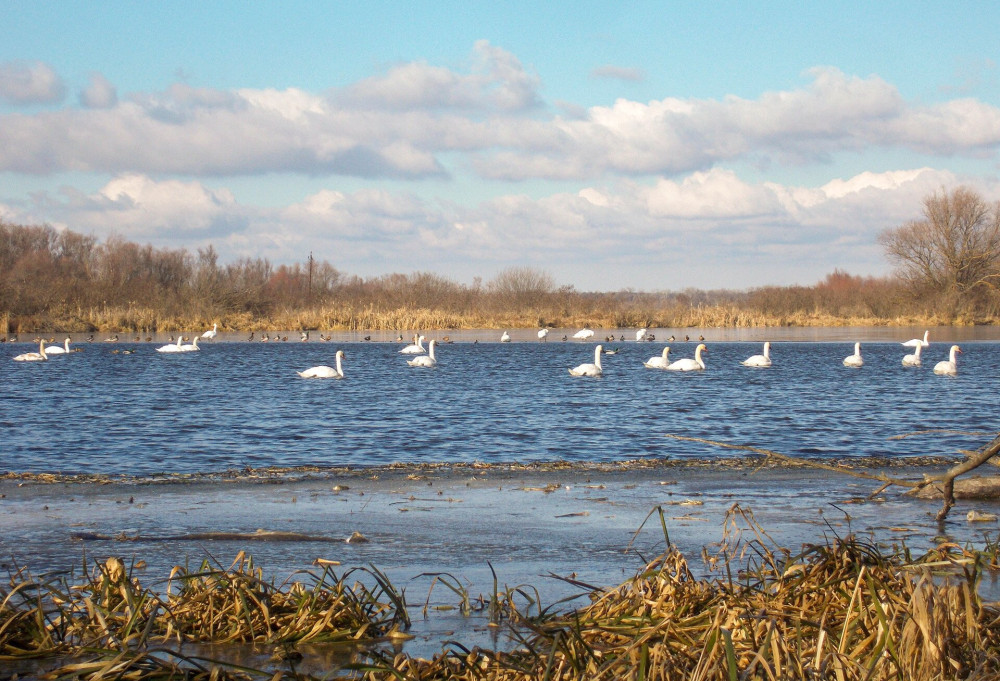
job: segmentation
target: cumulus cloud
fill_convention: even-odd
[[[50,66],[41,62],[29,62],[15,61],[0,63],[0,99],[15,104],[49,104],[61,101],[65,95],[65,87],[61,79]]]
[[[641,69],[632,67],[626,67],[611,65],[603,65],[596,68],[591,71],[591,76],[595,78],[619,80],[630,82],[642,82],[645,78],[645,74]]]
[[[113,107],[117,102],[117,89],[101,73],[91,73],[88,86],[81,91],[79,99],[82,106],[86,108],[99,109],[105,109]]]

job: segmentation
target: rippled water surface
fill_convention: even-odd
[[[364,466],[403,462],[522,462],[544,460],[594,461],[657,457],[728,457],[734,452],[709,445],[663,437],[668,434],[759,446],[791,454],[816,456],[915,455],[950,453],[969,444],[962,436],[890,439],[897,435],[928,429],[996,431],[1000,342],[963,341],[957,378],[933,375],[932,365],[947,355],[948,343],[935,343],[924,352],[924,367],[904,370],[900,361],[905,351],[895,340],[863,343],[864,368],[855,371],[840,365],[854,344],[846,342],[774,342],[771,369],[748,369],[738,362],[762,350],[758,342],[709,342],[705,372],[685,374],[645,369],[642,361],[661,352],[664,343],[610,343],[621,351],[605,358],[602,379],[572,378],[566,369],[593,360],[594,344],[574,342],[461,342],[438,346],[439,367],[429,370],[408,367],[395,342],[279,343],[214,342],[195,353],[159,354],[155,343],[127,344],[80,344],[83,351],[42,363],[14,363],[10,358],[31,348],[25,343],[3,346],[0,373],[4,386],[0,398],[0,471],[153,474],[161,472],[206,472],[265,466]],[[345,349],[345,380],[303,380],[294,372],[317,364],[331,364],[337,348]],[[671,359],[694,355],[695,342],[672,343]]]

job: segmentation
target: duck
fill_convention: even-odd
[[[863,361],[860,349],[860,342],[856,342],[855,347],[854,354],[844,358],[843,363],[844,366],[854,368],[859,368],[863,366]]]
[[[13,357],[13,361],[47,361],[48,357],[46,353],[45,342],[44,340],[39,340],[39,352],[31,352],[23,353]]]
[[[962,354],[962,351],[958,345],[952,345],[949,354],[949,360],[938,362],[933,369],[934,373],[940,375],[957,375],[957,354]]]
[[[70,347],[71,338],[67,337],[64,342],[64,346],[56,346],[46,349],[46,355],[53,355],[68,354],[71,352]]]
[[[649,358],[643,365],[647,368],[656,369],[665,369],[669,366],[669,362],[668,358],[670,350],[670,346],[666,346],[663,350],[661,355]]]
[[[914,353],[905,355],[902,359],[902,366],[907,367],[917,367],[921,366],[921,352],[923,345],[918,344],[914,346]]]
[[[508,343],[511,342],[511,337],[506,330],[502,333],[500,340],[500,342],[504,343]]]
[[[635,338],[637,342],[644,341],[647,330],[646,328],[642,328],[636,331]]]
[[[917,338],[911,339],[907,341],[900,343],[905,347],[922,347],[924,348],[929,347],[929,330],[926,330],[922,339]]]
[[[305,332],[300,332],[300,341],[303,342],[308,342],[309,340],[309,332],[307,331],[303,331]]]
[[[117,334],[116,335],[104,339],[104,342],[118,342],[119,338]]]
[[[333,378],[340,379],[344,378],[342,366],[342,360],[345,355],[344,350],[337,350],[335,357],[336,368],[324,365],[316,366],[297,373],[301,378]]]
[[[210,340],[214,339],[217,335],[217,324],[213,324],[213,328],[201,334],[201,338],[205,339]]]
[[[436,341],[431,339],[427,350],[428,354],[419,356],[407,361],[408,366],[430,368],[435,367],[437,363],[435,352]]]
[[[598,377],[602,376],[601,355],[604,347],[600,344],[595,347],[595,358],[593,363],[584,363],[568,370],[571,376]]]
[[[575,333],[573,336],[574,339],[586,340],[592,338],[594,335],[594,331],[588,328],[583,328]]]
[[[704,370],[706,367],[701,354],[708,352],[707,348],[705,344],[700,344],[696,347],[694,359],[688,358],[684,358],[676,361],[670,364],[666,367],[667,370],[684,372],[689,371],[697,371]]]
[[[543,342],[547,342],[547,336],[549,332],[549,328],[541,328],[537,333],[538,340]]]
[[[770,351],[770,341],[764,343],[763,348],[763,354],[759,355],[754,355],[748,358],[741,363],[743,366],[765,368],[770,367],[772,364],[769,353]]]
[[[425,340],[425,336],[415,334],[414,339],[414,344],[408,345],[398,351],[403,354],[422,354],[427,352],[421,343]]]

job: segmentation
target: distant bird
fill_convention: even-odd
[[[859,368],[863,366],[863,361],[860,349],[860,341],[855,344],[855,349],[854,354],[844,358],[843,363],[844,366],[854,368]]]
[[[549,328],[543,328],[538,331],[537,336],[540,341],[547,341],[547,336],[549,332]]]
[[[924,334],[923,339],[914,338],[900,344],[906,347],[922,347],[924,348],[929,347],[929,330],[925,330]]]
[[[13,357],[13,361],[19,361],[23,362],[28,361],[47,361],[48,357],[47,357],[44,340],[39,340],[39,352],[31,352],[23,353]]]
[[[415,337],[415,341],[414,344],[408,345],[398,351],[403,354],[424,354],[426,351],[422,344],[426,336],[420,335]]]
[[[303,331],[305,332],[300,332],[300,341],[303,342],[307,342],[309,339],[309,332],[307,331]]]
[[[565,342],[568,338],[567,335],[563,335],[562,339],[561,340]]]
[[[213,328],[201,334],[201,338],[209,340],[213,340],[217,335],[217,324],[213,324]]]
[[[950,349],[949,360],[938,362],[934,368],[934,373],[940,375],[957,375],[957,354],[962,354],[961,348],[957,345],[952,345]]]
[[[594,335],[594,331],[588,328],[583,328],[575,333],[572,338],[583,340],[591,339]]]
[[[312,367],[301,372],[296,372],[301,378],[344,378],[342,366],[342,360],[345,355],[343,350],[338,350],[335,355],[336,363],[336,368],[324,365]]]
[[[415,357],[407,362],[408,366],[430,368],[436,366],[437,362],[435,354],[436,341],[431,339],[427,350],[428,354]]]
[[[642,341],[645,339],[647,328],[642,328],[636,331],[635,338],[637,342]]]
[[[366,335],[363,340],[367,342],[372,340],[370,335]],[[323,340],[330,340],[330,337],[326,338]]]
[[[676,336],[672,335],[666,340],[669,342],[673,342],[675,341],[675,337]]]
[[[255,332],[253,331],[251,331],[251,332],[248,338],[247,337],[247,342],[252,342],[254,339]]]
[[[508,343],[511,342],[511,338],[507,331],[505,330],[501,336],[500,341],[500,342],[504,343]]]
[[[748,358],[741,363],[743,366],[765,368],[770,367],[772,364],[770,357],[770,342],[765,342],[763,346],[763,354],[759,355],[754,355]]]
[[[667,366],[667,370],[684,372],[689,371],[695,371],[704,370],[706,366],[702,358],[702,352],[708,352],[707,348],[704,344],[700,344],[696,347],[694,359],[684,358],[676,361]]]
[[[595,346],[595,355],[594,362],[581,364],[569,370],[570,375],[574,376],[595,377],[601,377],[603,372],[601,362],[601,356],[603,349],[602,345]]]
[[[400,334],[398,334],[396,340],[398,342],[402,342],[403,340],[403,336]]]
[[[669,362],[668,358],[670,350],[670,346],[666,346],[663,350],[661,355],[649,358],[644,364],[645,368],[658,369],[665,369],[669,366]]]
[[[921,356],[922,346],[918,344],[914,346],[914,353],[905,355],[902,359],[902,366],[907,367],[917,367],[921,366]]]
[[[117,334],[112,337],[111,337],[104,339],[104,342],[118,342],[119,338]]]

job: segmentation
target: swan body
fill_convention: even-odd
[[[182,352],[183,342],[183,335],[180,335],[175,343],[170,343],[160,347],[156,348],[156,351],[166,353]]]
[[[576,367],[569,369],[570,375],[575,376],[600,377],[602,374],[601,356],[603,349],[602,345],[595,346],[595,356],[594,363],[587,363],[581,364]]]
[[[437,363],[435,352],[436,340],[431,340],[427,350],[428,354],[419,356],[407,361],[408,366],[430,368],[435,367]]]
[[[213,329],[206,331],[200,336],[205,339],[211,340],[215,338],[217,334],[217,324],[213,324]]]
[[[46,355],[53,355],[70,354],[70,344],[71,340],[68,336],[64,342],[64,346],[57,346],[51,347],[46,349]]]
[[[952,345],[950,349],[949,360],[938,362],[934,368],[934,373],[941,375],[953,375],[957,374],[957,366],[956,355],[963,353],[958,345]]]
[[[914,353],[905,355],[902,360],[902,366],[907,367],[919,367],[921,364],[921,351],[923,346],[918,344],[914,346]]]
[[[342,368],[342,360],[344,356],[344,351],[338,350],[335,357],[336,361],[336,368],[324,365],[312,367],[301,372],[296,372],[301,378],[332,378],[341,379],[345,377]]]
[[[399,352],[403,354],[424,354],[426,351],[422,344],[422,343],[426,336],[421,335],[415,337],[415,342],[402,348]]]
[[[539,330],[537,334],[539,341],[546,341],[549,330],[546,328],[544,328]]]
[[[694,359],[688,358],[684,358],[676,361],[668,365],[665,369],[673,371],[695,371],[704,370],[706,367],[701,354],[708,351],[706,345],[702,343],[697,346]]]
[[[856,342],[854,354],[844,358],[843,363],[844,366],[854,368],[859,368],[863,366],[863,361],[860,350],[860,342]]]
[[[742,366],[765,368],[770,367],[772,364],[769,353],[770,351],[770,342],[765,342],[763,348],[763,354],[759,355],[753,355],[742,362]]]
[[[199,351],[200,349],[198,346],[199,337],[195,336],[191,344],[179,345],[179,352],[186,352]]]
[[[922,347],[924,348],[929,347],[929,330],[925,330],[924,334],[923,339],[912,339],[905,342],[901,343],[904,347]]]
[[[645,368],[658,369],[666,369],[669,365],[668,357],[670,350],[669,345],[662,350],[662,355],[649,358],[644,364]]]
[[[647,330],[646,328],[641,328],[636,332],[635,336],[636,342],[644,341]]]
[[[45,341],[43,340],[39,342],[39,352],[29,352],[20,354],[14,357],[12,361],[47,361],[48,357],[46,353],[45,345]]]
[[[594,332],[588,328],[583,328],[575,333],[573,336],[574,339],[578,339],[585,340],[592,338],[594,336]]]
[[[504,331],[500,339],[500,342],[506,343],[511,342],[511,338],[507,331]]]

